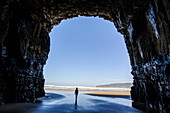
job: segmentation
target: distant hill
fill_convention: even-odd
[[[131,88],[132,84],[133,83],[113,83],[113,84],[99,85],[95,86],[98,87],[107,87],[120,88]]]

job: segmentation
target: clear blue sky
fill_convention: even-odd
[[[131,68],[129,58],[123,37],[120,33],[118,33],[113,23],[98,17],[84,17],[80,16],[72,19],[64,20],[57,26],[55,26],[50,34],[51,39],[51,43],[49,57],[46,64],[44,68],[44,73],[46,81],[46,84],[64,85],[79,86],[94,86],[104,84],[115,83],[132,82],[132,75],[130,74]]]

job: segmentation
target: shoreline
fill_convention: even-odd
[[[110,96],[114,95],[117,96],[115,95],[124,96],[130,96],[130,93],[102,93],[98,92],[100,93],[86,93],[84,94],[93,95],[110,95]]]
[[[44,89],[47,90],[64,90],[68,91],[71,90],[75,90],[77,88],[81,91],[114,91],[123,92],[121,91],[126,92],[130,92],[131,89],[129,88],[119,88],[113,87],[115,88],[105,87],[91,87],[77,86],[59,86],[51,85],[49,86],[45,86]]]
[[[85,93],[85,94],[93,96],[104,97],[109,97],[120,98],[124,98],[131,99],[131,97],[130,93],[110,93],[96,92],[98,93],[94,92],[96,93]]]
[[[87,90],[85,91],[79,90],[79,94],[87,95],[92,96],[96,96],[100,97],[100,96],[104,97],[108,97],[121,98],[131,98],[131,96],[130,92],[124,91],[100,91],[102,90],[98,91],[92,90]],[[58,90],[54,89],[51,89],[53,90],[46,90],[46,92],[56,92],[61,93],[74,94],[74,90],[63,90],[65,89],[60,90],[56,89]]]

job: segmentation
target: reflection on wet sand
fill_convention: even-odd
[[[77,101],[74,100],[74,92],[69,93],[69,92],[64,93],[64,91],[60,92],[56,91],[46,91],[48,92],[45,97],[38,99],[37,103],[23,103],[7,104],[3,105],[5,106],[0,106],[0,113],[67,113],[65,112],[70,113],[128,113],[126,112],[133,113],[144,113],[141,111],[131,107],[130,102],[131,104],[131,100],[123,98],[112,98],[96,96],[92,96],[80,93]]]

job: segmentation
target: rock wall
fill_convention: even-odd
[[[50,42],[49,33],[54,25],[58,25],[62,20],[78,16],[78,15],[91,16],[98,16],[115,23],[117,30],[123,34],[130,58],[132,69],[132,73],[134,77],[133,86],[131,91],[133,103],[133,107],[139,104],[144,106],[147,111],[153,109],[159,112],[170,112],[170,106],[170,53],[170,1],[166,0],[104,0],[106,1],[100,0],[51,0],[1,0],[0,5],[0,45],[1,43],[0,50],[1,56],[0,65],[1,69],[0,74],[0,103],[13,102],[34,102],[36,98],[44,95],[44,87],[43,67],[48,57]]]
[[[49,45],[50,39],[46,30],[42,26],[40,18],[34,16],[33,11],[36,9],[33,9],[28,5],[19,1],[5,1],[1,11],[1,37],[1,53],[0,70],[1,68],[0,75],[0,103],[13,102],[34,102],[37,97],[44,96],[44,87],[43,67],[47,59],[49,51]]]

